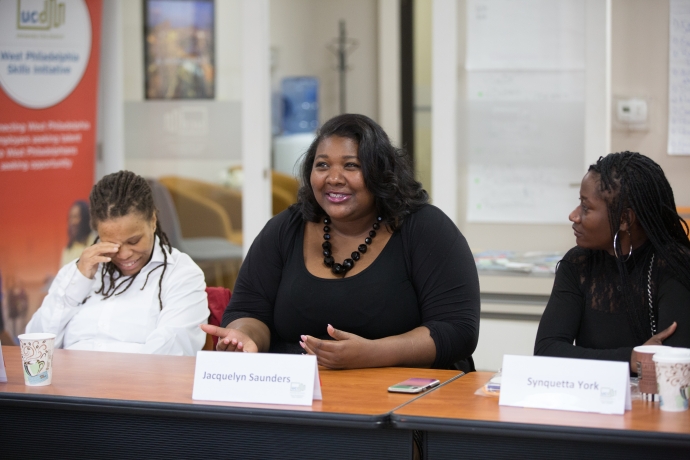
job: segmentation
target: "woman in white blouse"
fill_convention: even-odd
[[[91,225],[98,233],[97,242],[83,250],[80,258],[62,268],[53,282],[47,296],[27,326],[26,332],[50,332],[57,335],[55,346],[70,349],[177,355],[193,355],[204,346],[205,334],[198,326],[207,322],[209,314],[203,272],[188,256],[171,247],[157,220],[151,189],[145,179],[129,171],[121,171],[104,177],[94,186],[90,195]]]

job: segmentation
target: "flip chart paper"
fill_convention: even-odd
[[[671,0],[670,5],[669,69],[669,101],[668,144],[667,148],[668,154],[677,155],[690,155],[690,22],[690,0]]]

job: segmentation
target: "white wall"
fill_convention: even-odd
[[[142,101],[144,98],[144,47],[143,2],[140,0],[123,0],[121,4],[123,20],[124,52],[123,57],[124,77],[125,81],[124,88],[124,101]]]
[[[414,119],[414,161],[416,178],[430,194],[433,200],[431,185],[431,138],[432,134],[431,125],[431,82],[432,30],[432,0],[414,0],[413,24],[414,94],[414,104],[415,108]]]
[[[649,105],[649,131],[633,132],[613,130],[611,150],[617,152],[627,150],[639,152],[650,157],[660,164],[673,188],[677,206],[690,206],[690,156],[668,156],[667,151],[668,119],[669,45],[669,0],[613,0],[612,9],[612,95],[626,97],[637,96],[645,98]]]
[[[477,371],[486,371],[497,372],[502,366],[502,362],[504,354],[532,356],[534,348],[534,342],[539,323],[535,320],[509,320],[503,319],[481,318],[480,323],[480,332],[478,345],[473,357]]]
[[[401,15],[400,0],[377,0],[378,6],[378,89],[378,122],[388,135],[391,142],[398,147],[402,144],[401,87],[401,28],[400,19]]]
[[[240,0],[224,0],[215,2],[216,15],[215,22],[216,40],[215,44],[216,84],[216,101],[240,103],[241,97],[241,7]],[[124,46],[123,60],[124,74],[124,103],[128,110],[136,110],[144,101],[144,61],[143,2],[139,0],[123,0],[122,5]],[[125,152],[125,167],[141,175],[156,177],[168,175],[179,175],[217,183],[222,181],[228,168],[241,163],[239,154],[229,155],[227,159],[217,158],[165,158],[155,159],[129,155]],[[195,102],[183,101],[165,101],[171,108],[186,106]],[[240,126],[228,127],[233,130],[239,145]],[[144,143],[147,139],[140,139],[135,141]],[[132,133],[125,132],[125,136],[132,136]]]
[[[284,76],[313,75],[320,80],[320,122],[338,114],[338,74],[336,70],[337,57],[326,48],[338,35],[338,20],[346,20],[348,35],[359,43],[349,58],[350,70],[347,75],[347,111],[364,114],[377,120],[379,96],[378,85],[378,0],[270,0],[271,46],[274,56],[273,84],[277,87]],[[216,1],[216,100],[240,102],[241,97],[241,9],[239,0]],[[124,0],[122,4],[123,30],[124,103],[131,108],[144,101],[143,8],[141,0]],[[225,160],[203,158],[193,159],[154,159],[128,156],[125,152],[125,167],[143,175],[158,177],[164,175],[181,175],[219,183],[228,167],[240,163],[239,157]]]
[[[358,47],[349,55],[348,62],[351,69],[347,74],[347,112],[364,114],[376,120],[378,116],[378,41],[377,37],[378,7],[376,0],[271,0],[271,47],[275,57],[273,77],[273,83],[277,89],[282,78],[289,76],[316,76],[320,83],[320,108],[319,117],[321,123],[338,114],[338,85],[337,58],[327,47],[339,34],[339,19],[346,20],[347,35],[358,42]]]
[[[122,100],[124,91],[123,72],[123,50],[124,46],[123,27],[123,4],[115,2],[108,2],[103,5],[101,33],[100,67],[98,105],[97,142],[97,154],[95,164],[95,182],[106,175],[124,169],[124,117]]]
[[[241,34],[241,13],[240,0],[224,0],[215,2],[215,30],[216,46],[215,50],[216,78],[216,100],[223,101],[239,101],[241,97],[241,50],[240,46]],[[124,101],[144,101],[144,47],[143,4],[142,0],[120,0],[122,6],[124,37],[124,55],[123,59],[125,83],[124,88]]]

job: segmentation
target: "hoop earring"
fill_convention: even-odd
[[[618,230],[615,234],[613,244],[614,254],[616,258],[621,258],[618,256],[617,245],[617,240],[618,234],[620,230]],[[630,250],[628,256],[623,261],[623,262],[627,262],[630,258],[632,256],[633,250],[632,241],[631,236],[629,231],[627,232],[630,238]]]

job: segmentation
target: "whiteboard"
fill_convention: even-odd
[[[467,222],[495,223],[567,224],[569,214],[577,203],[579,185],[582,175],[582,161],[584,149],[585,81],[585,4],[578,0],[469,0],[467,4],[468,29],[465,97],[459,108],[458,146],[467,163]]]
[[[585,66],[584,42],[585,38],[585,2],[578,0],[467,0],[467,55],[466,70],[493,69],[570,70],[583,70]]]
[[[540,71],[508,70],[494,70],[492,71],[472,71],[467,73],[467,99],[471,101],[540,101],[563,102],[583,101],[585,96],[585,71]]]
[[[668,141],[667,152],[672,155],[690,155],[690,0],[672,0],[670,4],[669,69],[669,108]]]
[[[568,222],[568,215],[577,203],[579,184],[582,177],[582,154],[584,147],[584,102],[522,101],[472,101],[462,104],[460,110],[465,121],[465,129],[459,142],[465,150],[468,166],[468,188],[467,222],[560,224]]]
[[[561,168],[544,166],[530,167],[509,165],[501,166],[469,165],[468,207],[468,221],[492,223],[524,223],[541,224],[546,223],[567,224],[569,212],[565,212],[561,203],[569,203],[569,211],[577,207],[579,192],[575,182],[571,185],[569,172]]]

